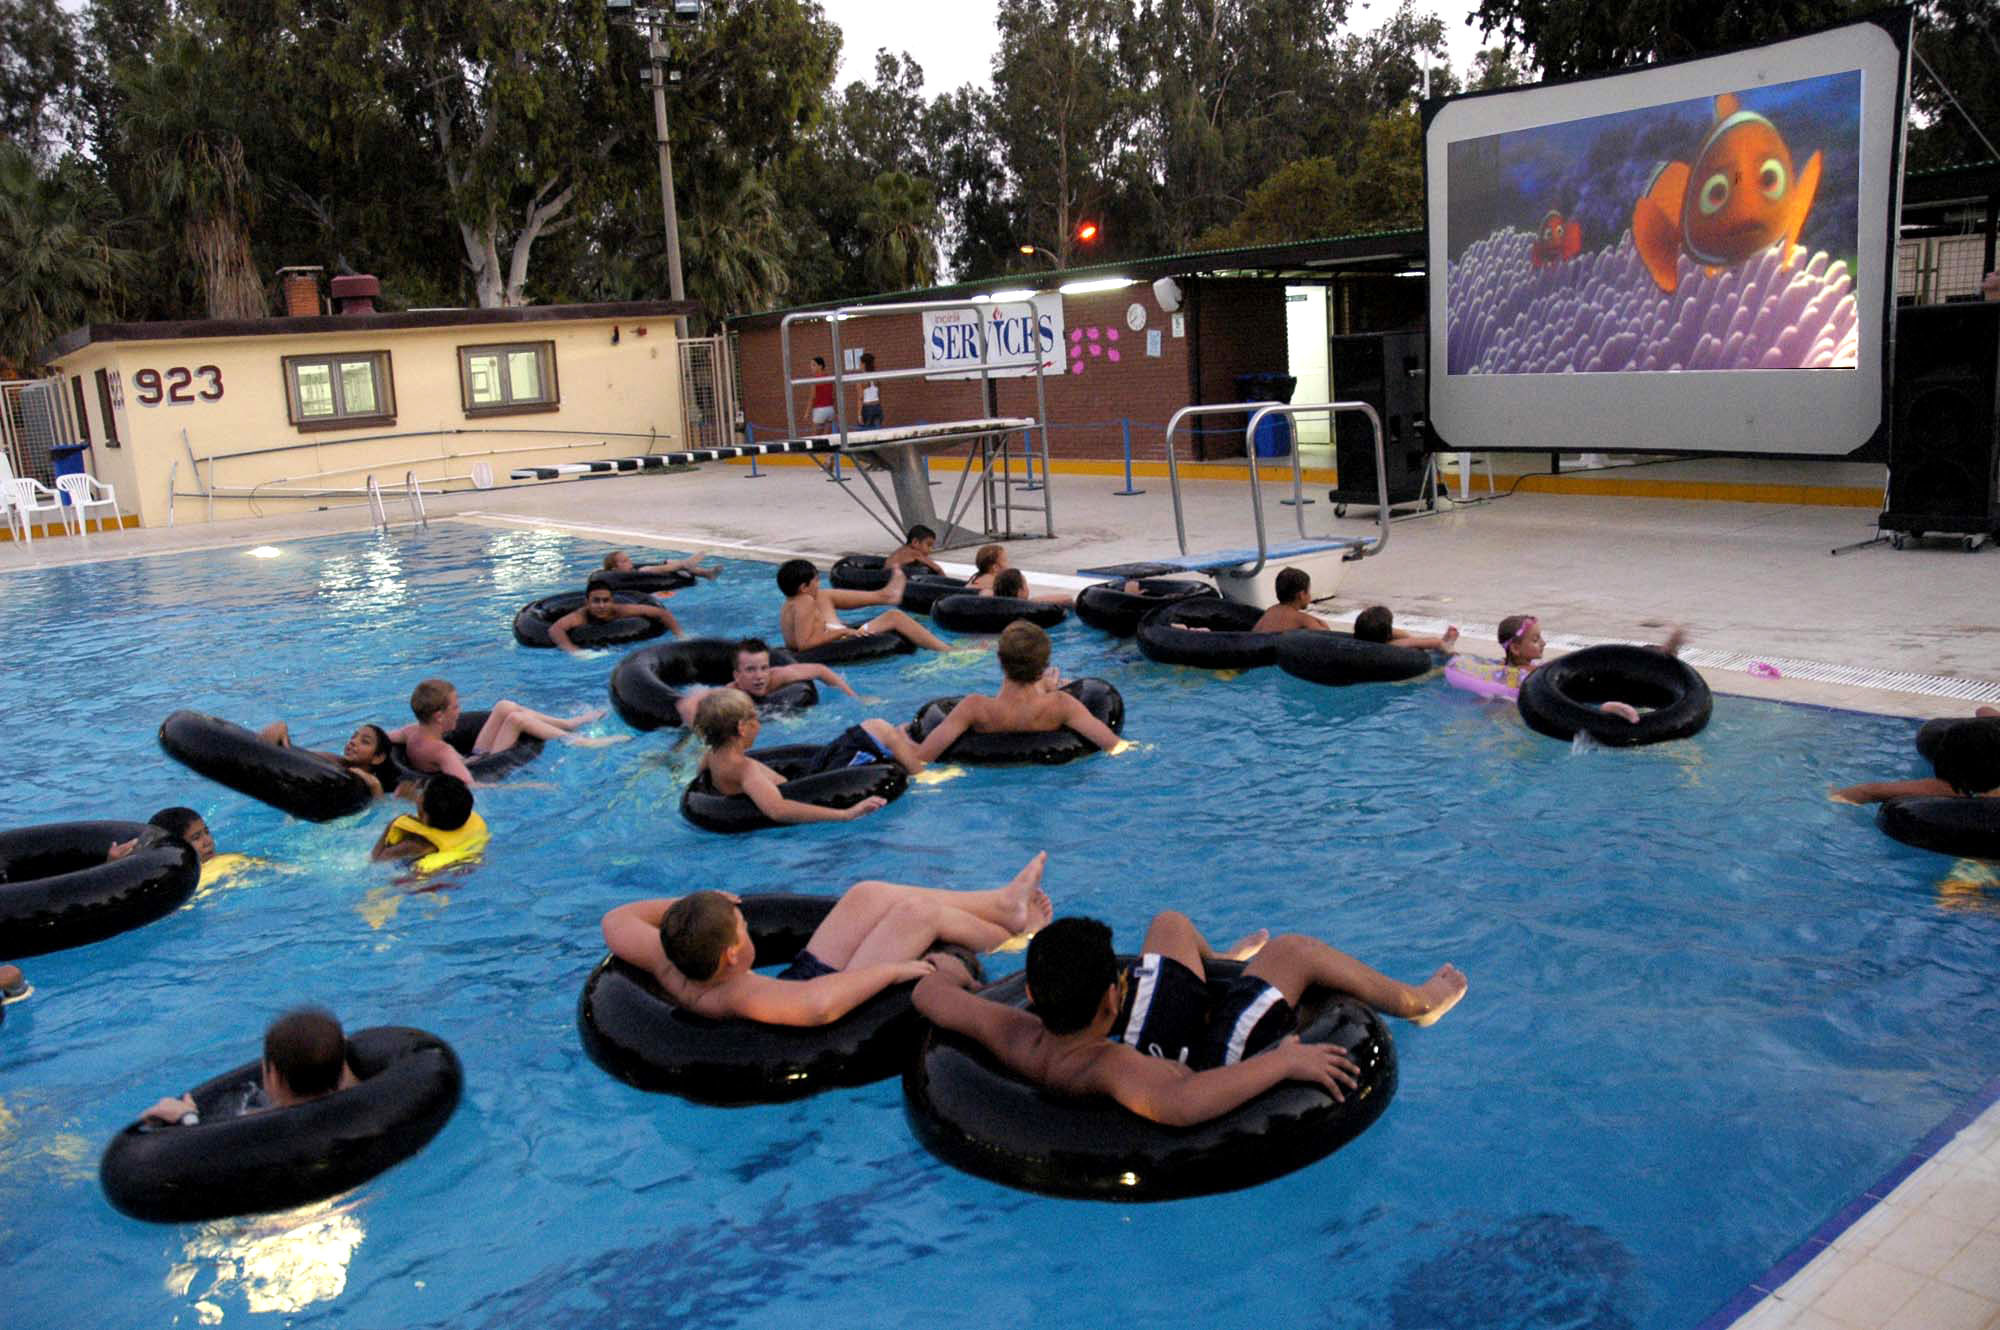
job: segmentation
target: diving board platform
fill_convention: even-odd
[[[810,450],[817,465],[898,544],[911,526],[922,524],[937,532],[939,548],[956,548],[991,540],[1023,538],[1012,528],[1015,512],[1041,512],[1046,537],[1054,537],[1044,370],[1062,363],[1063,347],[1036,345],[1011,357],[999,351],[992,321],[1017,308],[1036,326],[1033,302],[959,299],[856,305],[786,314],[780,324],[782,372],[786,384],[787,441],[825,445]],[[927,313],[977,331],[978,360],[943,370],[934,365],[892,369],[862,368],[843,347],[856,320]],[[984,415],[925,424],[854,428],[848,417],[856,402],[848,387],[911,378],[979,380]],[[810,322],[826,322],[831,373],[794,373],[793,326]],[[1037,416],[999,416],[992,378],[1031,374],[1035,377]],[[931,456],[962,450],[964,458],[942,515],[932,500]],[[833,429],[801,430],[799,417],[800,389],[809,395],[831,387]],[[1024,489],[1039,495],[1039,502],[1016,496],[1013,466],[1024,465]],[[876,480],[885,474],[891,483],[887,494]],[[1023,440],[1019,455],[1010,446],[1016,434]],[[843,474],[843,461],[852,462],[853,475]],[[850,483],[858,477],[867,493]]]

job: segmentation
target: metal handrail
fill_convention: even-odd
[[[1378,496],[1378,534],[1372,542],[1364,542],[1345,557],[1351,561],[1380,553],[1389,539],[1389,516],[1383,431],[1378,413],[1365,401],[1290,404],[1278,403],[1230,403],[1183,406],[1167,422],[1165,444],[1178,545],[1183,557],[1189,553],[1174,438],[1176,430],[1184,419],[1195,416],[1251,413],[1244,434],[1244,454],[1248,461],[1258,560],[1243,576],[1255,576],[1267,565],[1269,545],[1264,516],[1261,475],[1254,448],[1255,428],[1268,416],[1326,412],[1330,418],[1341,411],[1359,411],[1369,420],[1374,439]],[[1302,466],[1297,445],[1291,449],[1294,517],[1300,539],[1310,539],[1303,523]]]
[[[405,490],[407,499],[411,508],[415,522],[422,529],[428,530],[428,520],[423,501],[421,488],[418,484],[413,470],[406,472]]]
[[[386,532],[389,527],[379,485],[375,476],[371,473],[367,478],[366,483],[373,529],[379,532]]]

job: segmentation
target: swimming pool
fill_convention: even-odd
[[[676,810],[692,757],[661,733],[599,751],[553,749],[520,786],[481,795],[496,840],[478,869],[441,890],[409,895],[364,856],[387,811],[308,825],[188,774],[157,751],[158,720],[183,704],[252,722],[284,715],[304,742],[338,741],[360,719],[399,721],[412,682],[441,672],[475,705],[503,694],[550,711],[602,705],[612,654],[582,660],[515,647],[507,626],[521,602],[579,582],[603,548],[556,535],[447,523],[420,537],[296,541],[268,561],[235,549],[10,576],[5,825],[200,807],[223,845],[275,861],[146,929],[26,965],[39,991],[0,1027],[0,1282],[15,1324],[240,1324],[653,1326],[693,1314],[722,1325],[906,1325],[975,1313],[999,1323],[1094,1327],[1137,1314],[1212,1325],[1690,1327],[1867,1185],[1998,1068],[2000,997],[1987,976],[2000,931],[1993,895],[1945,883],[1951,862],[1881,838],[1866,811],[1827,804],[1830,783],[1915,769],[1910,722],[1724,698],[1696,741],[1641,751],[1572,750],[1437,682],[1327,691],[1265,669],[1229,679],[1161,667],[1077,624],[1055,630],[1058,662],[1119,684],[1137,752],[1046,770],[967,770],[855,823],[723,839],[692,830]],[[708,1110],[615,1083],[581,1053],[573,1017],[604,909],[622,900],[706,886],[833,891],[862,876],[987,886],[1045,847],[1058,909],[1100,914],[1131,948],[1153,909],[1177,905],[1223,940],[1263,924],[1315,932],[1405,979],[1452,960],[1472,976],[1469,998],[1433,1030],[1398,1025],[1399,1095],[1372,1131],[1317,1166],[1248,1192],[1145,1207],[1054,1201],[994,1187],[936,1164],[908,1135],[894,1081],[772,1109]],[[94,1170],[105,1141],[151,1101],[247,1059],[270,1015],[300,999],[328,1002],[350,1026],[414,1023],[451,1039],[466,1064],[466,1101],[425,1152],[337,1202],[278,1217],[175,1227],[126,1221],[103,1201]],[[838,697],[769,729],[765,743],[824,737],[866,713],[905,719],[922,699],[988,684],[991,657],[955,656],[853,667],[866,707]],[[776,629],[769,566],[739,563],[672,602],[691,633]]]

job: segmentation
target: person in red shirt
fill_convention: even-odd
[[[830,428],[834,420],[835,408],[834,386],[830,381],[814,384],[811,402],[811,421],[816,430],[824,430]],[[812,362],[816,375],[823,377],[827,374],[827,363],[823,357],[815,356]]]

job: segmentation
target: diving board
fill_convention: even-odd
[[[1017,304],[1034,317],[1032,302],[961,299],[856,305],[786,314],[779,325],[789,440],[826,444],[814,457],[818,465],[899,544],[911,526],[922,524],[938,533],[938,548],[954,548],[994,539],[1021,537],[1011,529],[1016,510],[1042,512],[1046,537],[1055,535],[1049,478],[1045,356],[1053,352],[1060,365],[1061,347],[1040,347],[1012,361],[997,355],[990,321]],[[1032,361],[1038,412],[1036,417],[990,415],[924,424],[849,428],[850,385],[916,378],[979,378],[986,410],[994,413],[993,374],[1026,371]],[[972,315],[968,326],[978,330],[980,358],[975,370],[941,374],[930,368],[864,369],[850,367],[842,345],[847,327],[859,319],[945,311]],[[792,336],[795,323],[827,322],[832,373],[795,375]],[[799,389],[814,390],[832,387],[834,429],[819,434],[800,430]],[[964,452],[955,487],[941,516],[932,501],[929,456],[957,449]],[[1040,493],[1039,503],[1016,497],[1009,443],[1016,433],[1023,437],[1029,489]],[[868,489],[866,498],[840,470],[845,458]],[[891,492],[885,495],[875,477],[886,472]],[[979,504],[979,525],[969,525],[973,504]],[[1040,460],[1040,484],[1033,483],[1036,458]]]
[[[1169,556],[1154,560],[1079,569],[1077,575],[1113,578],[1146,578],[1171,576],[1178,573],[1212,573],[1253,566],[1259,558],[1259,550],[1248,547],[1200,554]],[[1326,539],[1297,541],[1270,547],[1262,552],[1267,561],[1292,560],[1331,553],[1345,553],[1365,546],[1370,542],[1360,537],[1331,537]]]
[[[731,445],[581,462],[516,468],[510,472],[510,479],[517,481],[546,480],[604,474],[629,474],[712,461],[787,453],[814,454],[833,450],[831,442],[823,438],[756,444]]]

